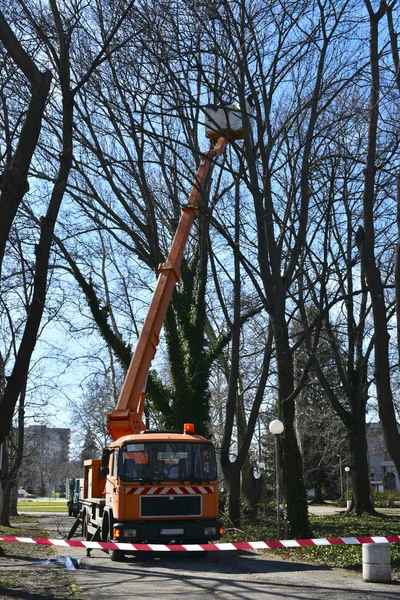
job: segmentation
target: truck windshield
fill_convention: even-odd
[[[128,443],[122,446],[120,457],[120,478],[125,481],[143,480],[178,481],[211,481],[217,479],[217,473],[214,447],[210,443],[158,442],[149,442],[145,443]]]

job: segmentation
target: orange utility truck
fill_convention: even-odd
[[[107,415],[107,426],[113,441],[103,452],[103,458],[84,462],[84,486],[81,517],[83,535],[88,540],[139,543],[202,543],[219,539],[223,531],[222,524],[218,519],[218,483],[215,451],[212,442],[195,433],[193,424],[185,424],[182,432],[170,431],[148,431],[142,420],[147,375],[159,341],[159,335],[176,282],[180,279],[180,265],[210,165],[215,159],[223,154],[229,140],[243,138],[240,111],[237,105],[220,107],[207,107],[206,112],[206,136],[213,140],[213,148],[202,156],[188,203],[182,207],[181,216],[167,261],[159,266],[159,275],[153,296],[116,408]],[[112,560],[118,560],[124,551],[114,550],[109,552]]]

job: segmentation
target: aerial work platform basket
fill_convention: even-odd
[[[215,141],[222,136],[232,139],[238,140],[244,138],[243,129],[243,112],[239,103],[232,104],[208,105],[204,107],[205,117],[205,131],[206,137]],[[246,114],[250,114],[251,109],[250,105],[246,100],[245,107]]]

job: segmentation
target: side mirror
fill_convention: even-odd
[[[104,448],[103,451],[102,456],[102,460],[101,473],[106,476],[109,474],[109,459],[110,455],[112,452],[112,450],[108,448]]]

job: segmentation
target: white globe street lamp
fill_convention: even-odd
[[[280,539],[280,477],[279,454],[279,435],[283,434],[284,428],[283,424],[280,420],[276,419],[269,424],[269,428],[270,432],[274,435],[275,441],[275,447],[276,469],[276,500],[277,522],[277,531],[278,539]]]
[[[283,433],[284,427],[283,423],[280,420],[276,419],[269,424],[269,428],[270,432],[274,435],[279,435]]]

